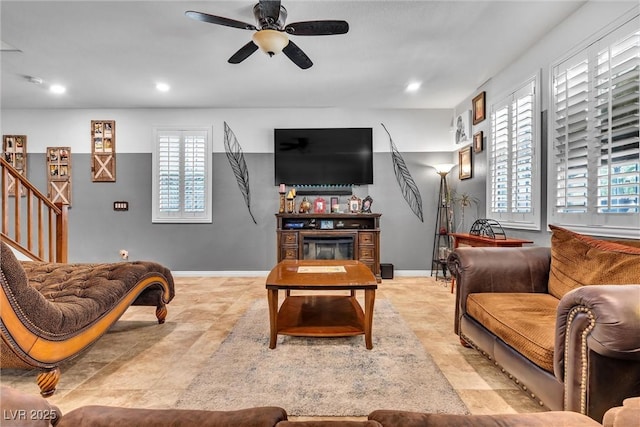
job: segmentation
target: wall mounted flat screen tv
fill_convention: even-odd
[[[373,145],[372,128],[309,128],[305,129],[274,129],[275,186],[283,183],[290,185],[354,185],[373,184]]]

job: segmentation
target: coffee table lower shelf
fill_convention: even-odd
[[[364,312],[355,297],[349,296],[316,295],[314,296],[289,296],[283,302],[278,312],[277,325],[277,333],[285,335],[317,337],[341,337],[365,334],[364,321]]]

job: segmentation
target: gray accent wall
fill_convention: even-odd
[[[152,224],[152,155],[148,153],[117,153],[116,183],[93,183],[90,178],[90,154],[72,154],[73,204],[69,211],[69,262],[109,262],[119,260],[119,249],[129,250],[130,260],[151,260],[159,262],[176,271],[268,271],[276,263],[276,214],[278,207],[278,189],[273,184],[273,153],[245,153],[250,176],[252,210],[257,222],[252,221],[225,154],[213,152],[213,222],[209,224]],[[354,187],[354,194],[361,198],[370,195],[374,200],[371,210],[381,213],[381,262],[394,264],[396,270],[429,270],[435,225],[436,203],[440,179],[433,169],[425,165],[451,162],[451,152],[427,153],[410,153],[402,153],[423,198],[424,222],[420,222],[403,199],[393,171],[390,153],[374,153],[374,185]],[[46,189],[45,156],[39,152],[28,156],[29,179],[40,189]],[[129,211],[113,211],[113,201],[129,201]],[[348,196],[341,196],[340,201],[345,207]]]

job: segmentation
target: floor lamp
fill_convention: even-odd
[[[451,237],[448,233],[452,232],[451,227],[450,209],[451,205],[451,200],[446,178],[447,175],[455,165],[453,164],[439,164],[432,166],[440,176],[440,185],[438,197],[438,202],[434,236],[434,242],[432,260],[431,275],[435,274],[437,280],[440,269],[442,272],[443,278],[446,279],[446,275],[447,269],[446,264],[447,258],[452,249]]]

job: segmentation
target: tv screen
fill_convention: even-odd
[[[290,185],[352,185],[373,184],[373,147],[372,128],[319,128],[315,129],[274,129],[275,186],[283,183]]]

